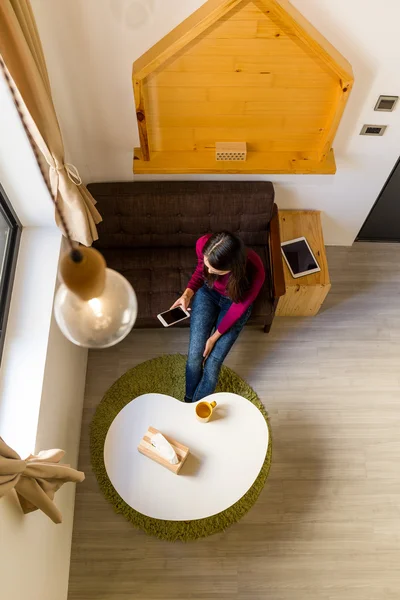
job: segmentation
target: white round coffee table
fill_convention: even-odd
[[[250,488],[259,474],[267,453],[269,434],[266,422],[260,411],[250,402],[241,396],[230,393],[218,393],[208,397],[208,401],[216,400],[217,406],[209,423],[200,423],[195,416],[195,404],[185,404],[172,397],[161,394],[145,394],[134,399],[121,410],[112,423],[106,437],[104,449],[104,462],[108,476],[115,489],[124,501],[133,508],[146,516],[162,520],[185,521],[206,518],[225,510],[239,500]],[[150,425],[190,448],[190,453],[179,474],[174,473],[140,453],[137,446]]]

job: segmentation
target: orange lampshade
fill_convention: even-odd
[[[59,271],[61,280],[69,290],[85,301],[92,299],[101,295],[104,289],[106,272],[106,261],[99,251],[93,248],[79,247],[79,249],[66,252],[61,258]]]

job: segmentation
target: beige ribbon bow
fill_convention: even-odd
[[[62,523],[62,515],[53,502],[55,493],[65,482],[82,482],[85,477],[84,473],[76,470],[67,465],[58,463],[66,453],[62,450],[56,449],[39,452],[38,456],[30,455],[25,461],[0,438],[0,498],[15,490],[24,515],[40,508],[54,523]]]

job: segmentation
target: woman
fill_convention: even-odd
[[[179,306],[187,309],[194,295],[190,329],[190,338],[188,358],[186,369],[186,387],[185,402],[195,402],[213,393],[216,388],[221,367],[224,360],[250,315],[253,304],[265,280],[265,272],[261,259],[254,251],[246,249],[240,238],[228,232],[204,235],[197,240],[196,247],[198,262],[196,269],[184,293],[171,308]]]

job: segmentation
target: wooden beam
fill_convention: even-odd
[[[144,100],[143,88],[143,84],[141,80],[138,80],[133,77],[133,85],[136,109],[136,115],[138,126],[140,143],[142,155],[142,159],[145,161],[150,161],[150,154],[148,132],[146,118],[146,112]]]
[[[245,1],[243,0],[209,0],[163,38],[132,64],[135,79],[142,80],[156,69],[162,65],[171,57],[187,45],[230,11]]]
[[[332,174],[336,173],[336,167],[333,150],[330,151],[325,160],[321,161],[315,151],[312,156],[306,157],[303,153],[289,152],[248,152],[246,161],[230,162],[215,161],[215,151],[203,152],[182,152],[178,151],[158,152],[152,152],[150,161],[141,161],[140,149],[134,149],[133,171],[135,175],[145,174],[243,174]]]
[[[340,80],[338,87],[338,97],[333,106],[332,114],[328,120],[328,124],[321,141],[320,159],[324,160],[332,147],[335,136],[344,112],[347,101],[352,88],[353,83],[351,80],[344,83]]]
[[[312,55],[320,58],[326,67],[341,80],[346,82],[354,80],[352,68],[350,64],[344,56],[288,1],[289,0],[254,0],[255,4],[283,29],[288,29],[294,34],[293,41],[302,45]]]

